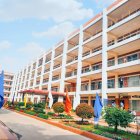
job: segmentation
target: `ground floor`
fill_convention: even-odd
[[[8,127],[22,136],[21,139],[22,140],[56,140],[89,140],[89,139],[80,135],[78,135],[74,133],[59,128],[45,123],[31,118],[26,116],[21,115],[17,113],[8,110],[2,109],[0,111],[0,120],[5,123]]]
[[[140,107],[139,109],[140,103],[140,92],[136,92],[138,93],[113,93],[107,94],[108,100],[108,106],[116,106],[124,108],[122,109],[130,110],[134,110],[138,112],[140,112]],[[36,93],[27,93],[28,97],[27,95],[27,102],[31,102],[30,101],[34,103],[43,102],[45,102],[49,104],[49,100],[48,95],[36,95]],[[80,103],[84,103],[83,102],[88,104],[92,106],[94,106],[95,98],[96,94],[80,94],[80,99],[79,97]],[[52,95],[53,99],[53,103],[57,102],[58,101],[66,102],[65,101],[65,95],[61,96],[58,95],[60,94],[54,94],[56,95]],[[14,101],[24,101],[24,96],[21,92],[21,98],[15,98]],[[74,95],[70,94],[70,99],[73,106],[74,100]],[[99,95],[102,99],[101,93],[99,93]],[[12,102],[12,99],[11,100]]]

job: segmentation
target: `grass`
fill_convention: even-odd
[[[118,132],[116,133],[114,133],[114,129],[110,127],[102,126],[95,127],[93,124],[82,124],[84,125],[80,124],[77,124],[77,123],[73,121],[74,122],[64,122],[65,125],[71,126],[75,128],[76,128],[90,132],[100,135],[110,138],[111,138],[115,140],[140,140],[140,134],[139,136],[129,132],[127,132],[123,130],[118,130]]]

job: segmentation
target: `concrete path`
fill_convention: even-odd
[[[87,138],[80,135],[78,135],[74,133],[59,128],[45,123],[29,117],[25,116],[19,114],[5,109],[1,109],[0,112],[0,120],[6,124],[9,128],[21,135],[22,135],[21,140],[91,140]]]

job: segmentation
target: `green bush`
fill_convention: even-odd
[[[34,112],[39,113],[45,114],[44,109],[38,107],[34,107]]]
[[[17,106],[19,107],[24,106],[24,102],[18,102]]]
[[[82,118],[82,123],[83,121],[83,119],[92,118],[93,116],[94,111],[93,113],[93,107],[89,105],[86,103],[82,103],[78,105],[76,109],[76,115]]]
[[[128,124],[132,122],[134,118],[134,116],[127,111],[116,107],[106,107],[105,109],[105,113],[104,118],[106,122],[107,122],[109,126],[113,126],[114,127],[114,131],[117,132],[118,128],[118,126],[120,126],[125,128],[129,125]]]
[[[36,113],[32,111],[25,110],[24,112],[31,115],[35,115]]]
[[[53,112],[48,112],[47,115],[52,116],[56,113]]]
[[[39,117],[44,119],[48,119],[48,115],[46,114],[39,113],[38,116]]]
[[[37,107],[40,108],[45,109],[45,103],[38,103],[33,105],[35,106],[33,107]]]
[[[65,108],[65,105],[61,102],[55,102],[57,103],[53,104],[53,108],[54,112],[60,114],[58,113],[63,113]]]
[[[26,109],[31,109],[33,107],[33,103],[31,102],[27,102],[26,107]]]

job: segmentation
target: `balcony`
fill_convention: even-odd
[[[52,68],[54,69],[58,68],[62,65],[60,64],[56,65]]]
[[[133,15],[138,12],[140,11],[140,8],[139,8],[134,11],[130,11],[124,16],[122,15],[120,19],[119,19],[114,22],[115,21],[111,21],[108,27],[108,28],[114,25],[119,22],[120,22],[125,19],[131,16],[132,15]]]
[[[57,88],[53,88],[50,90],[57,92],[58,92],[59,89]]]
[[[126,68],[127,70],[127,67],[134,66],[131,68],[129,68],[130,73],[131,72],[135,72],[135,69],[136,71],[139,67],[140,53],[140,51],[138,51],[138,52],[123,56],[118,58],[117,61],[118,62],[116,66],[114,61],[114,59],[109,61],[109,63],[107,63],[111,65],[108,65],[108,72],[110,70],[116,70],[117,72],[117,69],[120,69],[121,72],[121,68]]]
[[[45,68],[44,73],[46,73],[50,71],[50,68],[46,69]]]
[[[68,64],[77,60],[78,60],[78,56],[75,57],[67,61],[67,65]]]
[[[118,37],[116,41],[114,40],[113,40],[108,43],[108,47],[112,46],[113,45],[121,42],[125,40],[140,34],[140,28],[138,29],[133,31],[129,33],[119,37],[119,39]]]
[[[37,73],[37,76],[40,76],[41,75],[41,71]]]
[[[94,65],[90,66],[92,67],[88,66],[84,68],[82,68],[82,74],[85,73],[87,73],[93,71],[100,70],[102,68],[102,64],[98,64]]]
[[[59,80],[59,76],[54,76],[53,78],[52,76],[52,81],[54,81]]]
[[[45,63],[49,62],[51,59],[52,58],[46,58]]]
[[[77,70],[71,72],[67,72],[65,76],[66,78],[71,77],[77,75]]]
[[[47,79],[43,79],[43,83],[47,83],[49,81],[48,77]]]
[[[36,85],[39,85],[40,83],[40,81],[36,81]]]

